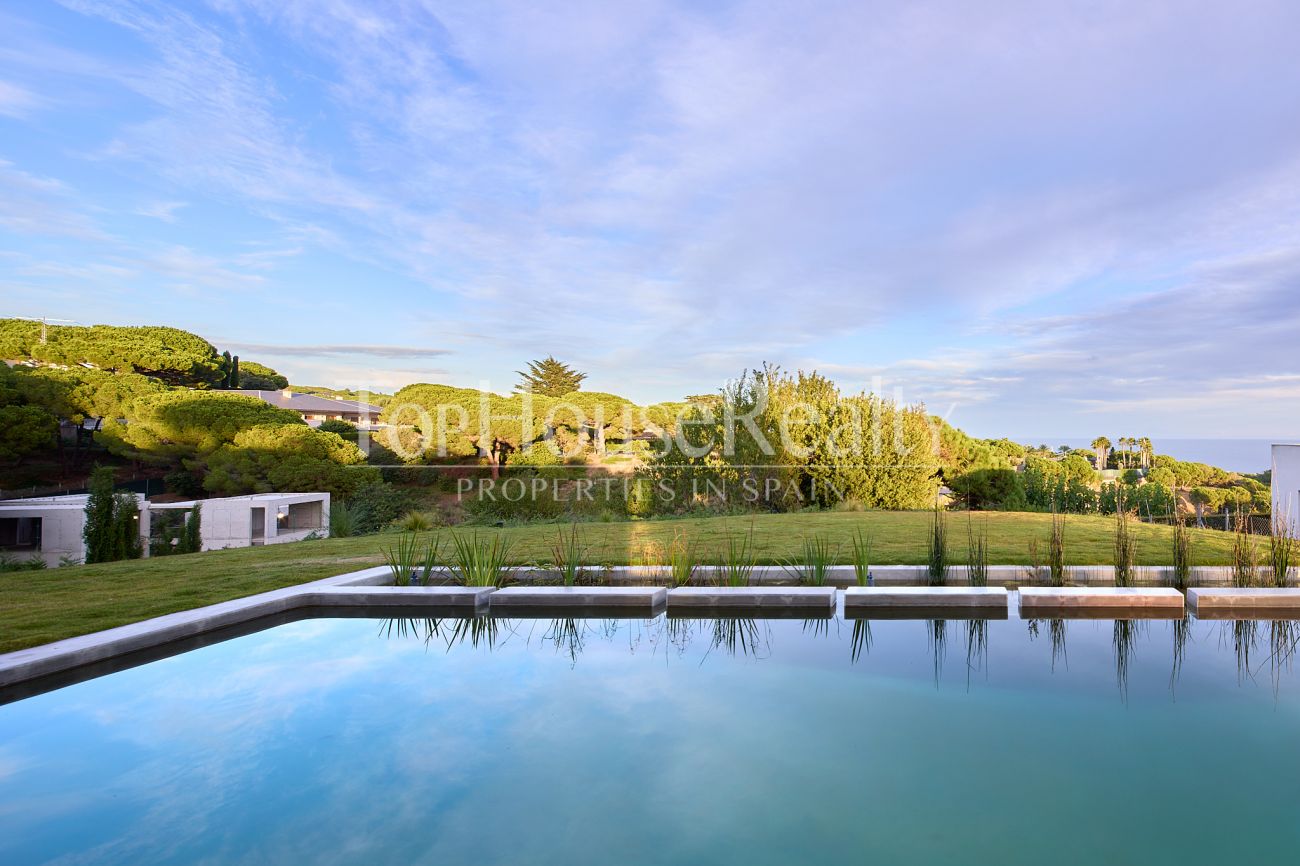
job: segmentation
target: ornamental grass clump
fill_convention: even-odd
[[[855,530],[851,545],[850,555],[856,581],[859,586],[868,586],[871,582],[870,566],[871,562],[871,539],[862,532],[860,528]]]
[[[566,531],[561,529],[556,540],[552,545],[553,560],[565,586],[574,586],[585,564],[586,548],[581,543],[576,522]]]
[[[1190,533],[1187,527],[1181,520],[1177,520],[1174,524],[1171,578],[1172,587],[1184,591],[1189,585],[1192,565],[1192,547]]]
[[[755,565],[755,561],[752,551],[752,528],[750,533],[742,537],[728,536],[726,545],[723,549],[718,569],[719,583],[724,586],[739,587],[750,585]]]
[[[1051,585],[1059,587],[1065,585],[1065,515],[1053,511],[1051,533],[1049,540],[1048,559],[1049,576]]]
[[[1130,514],[1121,503],[1116,512],[1116,516],[1113,549],[1114,583],[1116,587],[1127,587],[1132,585],[1136,550],[1136,538],[1132,531]]]
[[[1268,564],[1272,585],[1276,587],[1286,587],[1289,583],[1291,568],[1295,559],[1296,545],[1295,531],[1287,514],[1273,516],[1268,555]]]
[[[968,581],[970,586],[981,587],[987,586],[989,571],[987,534],[983,527],[977,535],[970,521],[968,519],[967,569]]]
[[[673,587],[687,586],[691,583],[699,564],[697,552],[693,543],[687,541],[683,533],[677,531],[669,548],[669,561],[670,581]]]
[[[933,510],[931,530],[928,538],[927,561],[927,574],[929,585],[934,586],[943,586],[947,583],[949,567],[946,534],[946,522],[943,514],[936,504]]]
[[[403,533],[398,538],[396,545],[383,550],[384,559],[391,571],[394,585],[403,586],[420,584],[427,585],[436,567],[441,542],[438,538],[421,545],[416,533]]]
[[[452,561],[453,573],[462,585],[482,587],[503,585],[509,574],[509,555],[511,544],[500,536],[482,538],[475,532],[471,537],[460,534],[453,536],[454,553]]]
[[[833,545],[825,534],[802,538],[801,552],[797,560],[784,563],[785,570],[795,576],[799,582],[813,586],[822,587],[826,585],[832,567],[838,557],[839,545]]]
[[[1232,554],[1232,579],[1234,587],[1250,587],[1255,585],[1258,579],[1258,571],[1260,556],[1258,544],[1251,528],[1249,518],[1239,512],[1235,524]]]

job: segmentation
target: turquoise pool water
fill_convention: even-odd
[[[868,628],[845,620],[685,621],[400,621],[324,619],[291,623],[0,706],[0,864],[232,863],[269,864],[791,864],[798,863],[1107,864],[1291,863],[1300,849],[1300,693],[1290,664],[1297,623],[1047,621],[874,621]]]

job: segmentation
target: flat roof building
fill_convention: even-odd
[[[181,502],[151,502],[136,495],[142,546],[147,557],[151,542],[158,540],[159,528],[174,514],[179,516],[194,507],[199,506],[201,550],[256,546],[302,540],[311,535],[328,536],[330,495],[324,492],[274,493]],[[87,494],[0,501],[0,551],[20,559],[39,557],[50,567],[85,560],[84,529]]]
[[[256,397],[272,405],[299,413],[309,425],[316,426],[324,420],[343,420],[365,428],[377,422],[382,407],[361,402],[297,393],[288,388],[280,391],[233,389],[222,393],[238,394]]]

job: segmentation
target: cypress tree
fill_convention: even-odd
[[[232,359],[229,381],[229,387],[233,389],[237,389],[240,387],[239,358],[236,354]]]
[[[85,545],[85,562],[90,563],[111,561],[113,557],[114,479],[113,470],[108,467],[96,467],[91,473],[89,483],[89,496],[85,509],[86,518],[83,533]]]
[[[179,547],[179,552],[188,553],[199,552],[201,548],[201,517],[200,506],[196,504],[190,511],[185,524]]]
[[[139,510],[135,497],[127,492],[114,495],[111,528],[113,560],[140,558],[142,550],[140,541]]]

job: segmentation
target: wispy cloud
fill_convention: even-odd
[[[1295,354],[1276,335],[1296,312],[1290,258],[1300,226],[1300,114],[1278,109],[1300,86],[1300,69],[1290,37],[1300,26],[1300,7],[1283,0],[1259,0],[1249,16],[1216,4],[1146,3],[1140,15],[1120,0],[1071,9],[1019,0],[991,7],[906,2],[689,6],[664,0],[540,7],[501,1],[445,6],[341,0],[227,0],[206,6],[172,6],[122,0],[68,0],[67,6],[119,29],[123,40],[112,58],[56,44],[20,57],[24,73],[77,81],[76,93],[98,101],[82,136],[59,145],[117,182],[140,186],[118,210],[157,218],[157,238],[69,267],[136,267],[170,287],[225,284],[314,313],[265,318],[276,339],[345,347],[353,334],[393,335],[396,344],[456,347],[446,374],[464,381],[507,378],[525,357],[555,352],[593,372],[591,383],[649,400],[701,389],[764,359],[904,380],[910,391],[1023,426],[1047,409],[1064,424],[1081,423],[1143,388],[1207,405],[1223,380],[1249,376],[1248,362],[1223,354],[1223,327],[1260,362],[1289,375]],[[40,188],[48,173],[7,165],[27,206],[0,207],[0,224],[32,236],[71,237],[111,223],[110,211],[73,208],[65,187]],[[1239,425],[1300,420],[1295,411],[1257,406],[1234,416]],[[405,353],[357,355],[396,377]],[[234,311],[207,312],[220,330],[244,333]],[[166,275],[170,266],[212,274],[210,284]],[[1149,401],[1152,419],[1176,417]]]
[[[160,201],[146,204],[141,206],[135,210],[136,214],[153,218],[169,223],[175,223],[177,211],[186,206],[187,202],[171,201]]]
[[[23,118],[39,105],[39,100],[36,95],[29,90],[11,82],[0,80],[0,115],[16,118]]]
[[[243,351],[260,353],[271,356],[300,357],[352,356],[402,359],[433,358],[451,354],[451,350],[439,348],[392,345],[280,345],[223,341],[222,346]]]

